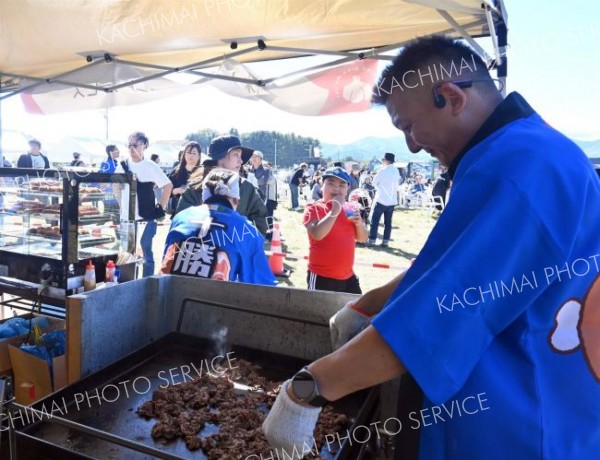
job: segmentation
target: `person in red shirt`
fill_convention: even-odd
[[[309,290],[324,290],[362,294],[359,281],[353,271],[354,254],[356,242],[367,242],[367,230],[360,215],[360,211],[346,202],[350,181],[349,174],[343,169],[339,167],[334,167],[326,170],[323,176],[323,183],[322,188],[323,198],[307,205],[304,215],[304,224],[307,230],[310,245],[307,281]]]

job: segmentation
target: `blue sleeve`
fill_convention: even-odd
[[[275,277],[270,268],[267,257],[264,251],[264,241],[262,235],[255,228],[256,236],[250,240],[253,242],[247,246],[252,249],[250,253],[246,253],[242,258],[242,275],[240,281],[245,283],[270,286],[275,286],[276,282]]]
[[[188,208],[180,212],[173,218],[169,231],[165,240],[165,244],[163,254],[163,258],[171,244],[182,242],[189,238],[196,236],[200,227],[198,223],[203,221],[210,213],[206,207],[195,206],[197,207]]]
[[[569,243],[556,240],[558,234],[549,225],[561,226],[561,219],[569,220],[557,213],[552,221],[542,221],[538,212],[540,202],[534,203],[520,191],[517,185],[500,177],[483,173],[465,183],[456,186],[454,194],[415,262],[380,314],[371,322],[431,400],[436,403],[447,401],[463,386],[489,344],[539,297],[549,287],[539,276],[542,269],[566,258],[558,248],[569,247]]]

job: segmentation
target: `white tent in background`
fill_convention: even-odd
[[[48,157],[51,163],[60,163],[69,164],[73,159],[73,152],[77,152],[81,153],[81,160],[88,166],[95,164],[99,167],[101,162],[106,160],[107,156],[105,150],[106,145],[113,144],[117,145],[122,152],[126,151],[126,145],[122,142],[108,141],[103,139],[81,136],[69,136],[54,142],[50,142],[44,146],[43,151]]]
[[[54,142],[49,142],[43,150],[48,156],[51,163],[70,163],[73,159],[73,152],[78,152],[82,154],[81,159],[88,166],[95,164],[99,167],[101,162],[105,161],[107,158],[105,147],[110,144],[116,145],[122,153],[128,151],[125,142],[82,136],[68,136]],[[161,166],[172,167],[178,157],[178,153],[185,141],[181,140],[163,141],[159,140],[151,143],[146,153],[148,160],[152,154],[159,154]]]
[[[21,131],[11,130],[6,130],[2,133],[1,142],[1,149],[6,159],[14,165],[16,165],[16,162],[19,156],[27,152],[29,147],[27,142],[32,138]]]
[[[186,141],[184,140],[173,140],[169,141],[165,140],[160,140],[155,142],[151,142],[145,155],[148,160],[153,153],[159,155],[160,164],[166,168],[171,168],[178,159],[178,155]]]

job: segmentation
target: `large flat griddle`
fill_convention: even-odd
[[[179,370],[169,374],[169,369],[195,364],[198,369],[203,359],[210,361],[213,357],[224,354],[224,350],[215,350],[213,344],[208,340],[178,333],[170,333],[155,342],[90,376],[37,403],[34,407],[41,410],[43,404],[49,410],[54,400],[62,409],[66,404],[65,419],[154,448],[161,452],[183,459],[206,459],[201,450],[190,452],[181,438],[166,445],[153,440],[150,434],[156,419],[146,420],[135,413],[136,409],[152,397],[152,392],[168,380],[177,383],[185,381]],[[18,459],[58,458],[136,459],[158,458],[152,455],[145,454],[51,422],[36,422],[18,431]],[[234,352],[229,356],[237,360],[244,359],[260,365],[264,376],[270,380],[285,380],[307,363],[302,360],[281,355],[232,345],[226,352]],[[373,391],[355,394],[341,400],[334,405],[336,411],[346,414],[357,423],[364,423],[374,409],[377,394]],[[330,459],[358,458],[349,454],[350,447],[345,445],[335,454],[322,451],[323,458]],[[203,437],[214,433],[219,427],[208,425],[198,436]],[[100,392],[104,389],[106,398],[115,402],[108,402],[94,398],[96,388]],[[146,392],[148,382],[139,378],[136,388],[140,394],[133,390],[133,380],[143,376],[151,382],[151,389]],[[119,393],[109,385],[115,385],[120,389]],[[61,416],[58,411],[52,415]],[[76,401],[81,401],[78,408]],[[128,390],[128,397],[124,385]]]

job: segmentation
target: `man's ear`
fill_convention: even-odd
[[[438,89],[438,93],[444,97],[447,102],[447,106],[451,108],[453,114],[457,114],[462,111],[466,104],[467,96],[464,90],[455,84],[450,82],[446,82],[441,85]]]

